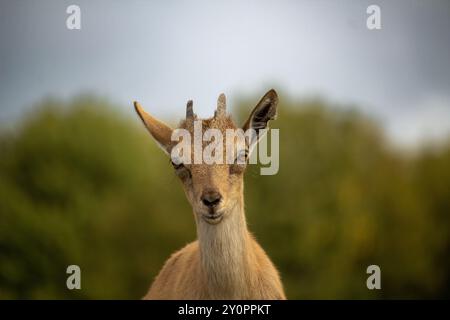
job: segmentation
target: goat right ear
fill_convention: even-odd
[[[264,134],[270,120],[274,120],[276,118],[277,112],[278,96],[275,90],[271,89],[266,93],[258,103],[251,113],[249,117],[245,123],[242,128],[245,132],[250,129],[254,130],[254,134],[251,135],[249,143],[249,150],[251,150],[262,137],[261,131]]]
[[[153,138],[154,138],[158,145],[165,153],[170,154],[172,129],[168,126],[162,122],[153,117],[145,111],[137,101],[135,101],[134,106],[137,113],[150,133]]]

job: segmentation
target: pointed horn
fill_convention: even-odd
[[[225,116],[226,112],[226,98],[224,94],[222,93],[221,93],[218,98],[217,103],[217,109],[215,114],[216,118],[218,116]]]
[[[193,107],[193,102],[194,101],[190,100],[187,102],[186,111],[186,119],[192,119],[194,118]]]

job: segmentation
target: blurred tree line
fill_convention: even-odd
[[[450,144],[424,148],[412,155],[396,150],[384,136],[381,127],[370,119],[350,109],[334,108],[321,101],[287,101],[281,98],[278,120],[271,125],[280,129],[280,170],[276,176],[260,176],[258,166],[250,166],[246,175],[246,204],[249,227],[280,270],[289,299],[324,298],[450,298]],[[103,299],[110,298],[138,299],[142,297],[164,262],[172,252],[195,238],[195,227],[191,209],[166,157],[156,146],[137,118],[122,114],[109,102],[90,97],[78,97],[69,102],[45,100],[14,129],[0,132],[0,299],[71,298]],[[81,290],[66,289],[66,267],[72,264],[81,266]],[[368,290],[366,269],[371,263],[381,267],[381,290]],[[246,116],[257,100],[243,99],[235,111]]]

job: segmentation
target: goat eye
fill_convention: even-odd
[[[235,164],[241,165],[245,165],[247,160],[248,152],[247,150],[243,150],[239,151],[237,156],[235,160]]]
[[[233,174],[239,174],[243,173],[246,167],[247,161],[247,150],[243,150],[239,152],[234,162],[230,167],[230,173]]]
[[[178,164],[172,161],[171,162],[171,163],[175,170],[176,170],[180,169],[184,167],[184,164],[180,162],[179,164],[178,162]]]
[[[172,161],[171,161],[176,173],[179,177],[180,179],[185,180],[188,178],[191,178],[191,173],[189,169],[182,163],[181,162],[178,164]]]

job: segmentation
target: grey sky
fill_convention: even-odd
[[[294,97],[320,95],[331,101],[355,104],[380,119],[398,143],[413,144],[425,138],[445,136],[450,130],[450,2],[445,0],[375,1],[263,1],[259,0],[235,1],[103,1],[27,1],[19,0],[0,3],[0,122],[15,120],[42,98],[49,95],[67,98],[81,92],[92,92],[108,97],[130,111],[132,100],[137,99],[149,110],[160,117],[181,116],[187,99],[194,98],[194,107],[199,116],[210,116],[219,92],[225,92],[231,104],[239,95],[262,94],[272,86]],[[366,28],[366,7],[371,4],[380,4],[382,16],[382,30],[370,31]],[[66,30],[66,7],[75,3],[81,7],[82,30],[77,31]]]

